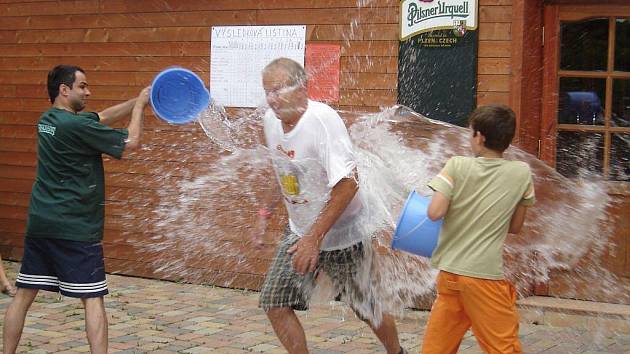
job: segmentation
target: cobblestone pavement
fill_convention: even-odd
[[[105,298],[109,321],[110,353],[285,353],[275,336],[263,312],[257,308],[258,293],[254,292],[120,276],[108,275],[111,294]],[[24,332],[19,349],[20,353],[73,353],[90,351],[84,333],[84,316],[80,301],[69,298],[59,299],[57,294],[40,292],[28,315]],[[299,314],[306,331],[311,353],[333,354],[342,353],[356,354],[383,353],[381,345],[365,324],[358,320],[346,306],[340,303],[316,305],[311,310]],[[521,326],[521,340],[526,353],[630,353],[630,335],[612,332],[593,326],[589,330],[529,324],[523,322]],[[397,320],[402,343],[412,353],[419,352],[428,312],[408,310]],[[460,353],[482,353],[470,333],[460,347]],[[5,262],[10,279],[14,279],[18,263]],[[3,314],[10,301],[10,297],[0,294],[0,308]]]

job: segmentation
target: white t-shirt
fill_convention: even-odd
[[[329,199],[331,189],[343,178],[351,176],[356,164],[352,145],[346,128],[341,118],[334,109],[325,104],[309,100],[307,109],[293,129],[285,134],[280,121],[272,110],[268,109],[264,118],[264,131],[267,145],[270,150],[274,169],[283,194],[286,208],[288,212],[290,229],[300,237],[308,232]],[[343,213],[329,231],[322,242],[321,250],[332,250],[343,249],[363,240],[370,235],[364,235],[358,222],[358,216],[363,208],[363,200],[360,189]]]

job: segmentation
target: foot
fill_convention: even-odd
[[[9,296],[13,297],[15,296],[17,291],[15,287],[11,284],[9,283],[7,283],[3,285],[1,290],[0,291],[1,292]]]

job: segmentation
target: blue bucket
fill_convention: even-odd
[[[438,241],[442,220],[434,221],[430,220],[427,215],[427,210],[430,202],[430,198],[418,195],[414,190],[409,195],[401,214],[392,241],[392,248],[401,250],[425,257],[431,257]]]
[[[210,93],[205,87],[203,82],[196,74],[189,70],[178,67],[173,67],[160,72],[154,79],[152,84],[150,100],[153,110],[159,118],[173,124],[184,124],[195,120],[202,111],[207,108],[210,102]]]

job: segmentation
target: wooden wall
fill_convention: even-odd
[[[307,24],[307,43],[337,43],[342,46],[340,102],[337,107],[351,111],[373,111],[396,103],[398,39],[398,0],[214,0],[210,1],[154,0],[84,0],[80,1],[0,0],[0,203],[0,251],[6,259],[21,258],[28,203],[36,165],[36,123],[41,112],[50,107],[45,89],[46,73],[53,66],[62,63],[77,64],[86,70],[92,93],[87,109],[96,111],[134,96],[161,70],[173,64],[193,69],[208,83],[210,27],[214,25],[262,25]],[[215,203],[201,203],[190,217],[176,220],[190,225],[160,225],[166,209],[182,207],[177,201],[183,182],[199,181],[223,152],[208,140],[198,125],[170,126],[149,115],[146,120],[145,148],[121,161],[106,161],[107,196],[105,250],[108,271],[247,288],[257,288],[267,268],[275,246],[274,234],[279,232],[287,217],[281,214],[274,215],[272,229],[265,237],[265,245],[260,252],[252,252],[246,240],[256,215],[255,197],[239,195],[239,190],[227,189],[220,193],[224,199]],[[479,105],[494,102],[509,103],[511,0],[480,0]],[[220,242],[221,247],[204,254],[203,239]],[[260,175],[262,190],[270,176]],[[182,238],[168,238],[164,228]],[[146,246],[159,244],[167,240],[163,249]],[[197,221],[201,227],[185,229]]]
[[[509,104],[510,92],[511,58],[512,49],[511,32],[512,11],[511,0],[481,0],[479,11],[478,82],[478,90],[477,105],[496,103]]]

